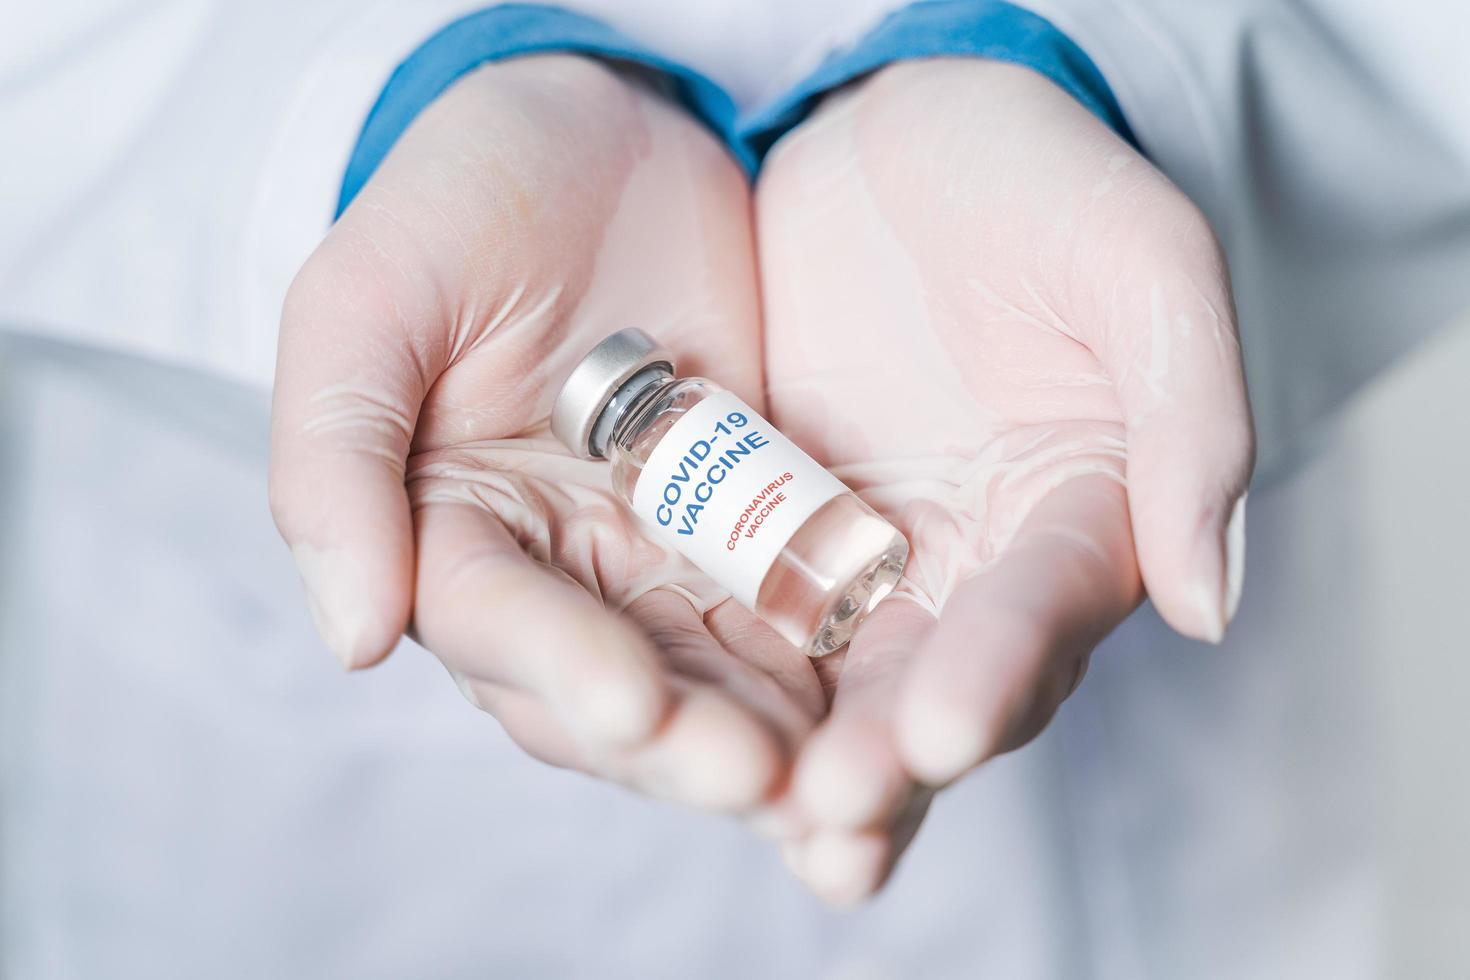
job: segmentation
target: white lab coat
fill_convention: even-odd
[[[1470,971],[1448,897],[1424,898],[1419,850],[1383,832],[1384,794],[1404,788],[1380,714],[1386,555],[1418,568],[1363,516],[1423,482],[1355,497],[1354,453],[1406,454],[1416,443],[1344,433],[1340,410],[1366,382],[1470,306],[1470,8],[1447,3],[1406,11],[1358,0],[1333,3],[1040,0],[1026,3],[1074,37],[1104,72],[1146,150],[1213,218],[1231,256],[1268,482],[1252,499],[1253,548],[1243,614],[1223,653],[1201,653],[1143,611],[1095,656],[1093,674],[1046,737],[945,794],[892,888],[868,909],[846,916],[824,911],[789,882],[768,848],[724,822],[678,813],[524,759],[494,726],[463,703],[428,655],[407,644],[381,670],[343,680],[312,637],[293,573],[264,508],[264,424],[278,310],[287,282],[327,227],[346,156],[388,71],[433,30],[478,2],[73,3],[31,5],[0,33],[0,325],[0,474],[0,977],[778,976],[1369,976],[1427,963]],[[897,3],[570,2],[719,80],[745,106],[760,104]],[[1425,429],[1454,437],[1453,401]]]

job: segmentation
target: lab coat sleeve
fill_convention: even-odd
[[[391,68],[437,27],[479,4],[457,0],[365,4],[346,0],[268,0],[120,5],[110,0],[82,0],[66,4],[23,4],[0,39],[0,128],[7,144],[0,163],[0,329],[34,332],[84,345],[116,349],[267,386],[271,380],[281,298],[293,274],[329,226],[343,167],[367,112]]]
[[[364,125],[394,70],[441,29],[485,6],[484,0],[377,1],[331,0],[119,5],[109,0],[80,0],[66,5],[28,4],[0,37],[0,132],[6,136],[0,176],[0,330],[34,332],[84,345],[116,349],[268,386],[273,373],[280,304],[292,277],[330,226],[354,149],[369,142]],[[599,50],[668,71],[674,90],[717,128],[733,115],[720,90],[596,21],[597,1],[590,17],[542,6],[516,5],[465,22],[479,29],[483,59],[534,50]]]

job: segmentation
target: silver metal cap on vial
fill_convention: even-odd
[[[664,365],[673,373],[674,361],[673,355],[638,328],[626,328],[609,336],[595,346],[572,370],[554,402],[550,422],[552,433],[571,451],[581,458],[597,458],[600,454],[591,447],[591,438],[596,424],[608,403],[622,386],[640,372],[656,365]]]

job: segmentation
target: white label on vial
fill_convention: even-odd
[[[749,608],[754,609],[759,588],[769,568],[791,537],[818,508],[848,488],[736,396],[722,390],[699,402],[671,427],[654,449],[640,475],[633,496],[633,509],[655,532]]]

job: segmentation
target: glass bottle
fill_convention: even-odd
[[[552,430],[567,447],[584,458],[607,458],[612,464],[612,487],[661,541],[674,547],[808,656],[819,657],[844,647],[861,621],[899,581],[908,553],[907,541],[896,529],[735,395],[704,378],[676,378],[672,356],[641,331],[630,327],[603,340],[574,368],[552,408]]]

